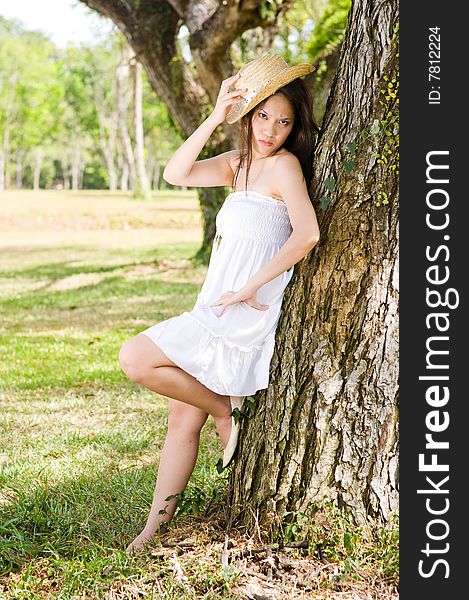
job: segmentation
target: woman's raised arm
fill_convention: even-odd
[[[230,156],[234,151],[224,153],[206,160],[196,161],[198,156],[217,126],[223,123],[232,104],[239,101],[242,96],[242,91],[238,90],[228,91],[230,86],[239,78],[239,74],[227,79],[222,82],[214,110],[205,120],[178,149],[169,161],[164,170],[163,177],[169,184],[182,186],[197,187],[226,186],[231,184],[233,175],[230,163]]]

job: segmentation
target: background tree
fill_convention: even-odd
[[[131,68],[132,72],[133,90],[133,121],[135,140],[135,152],[136,180],[137,182],[135,190],[137,196],[147,196],[149,189],[149,183],[146,169],[145,158],[144,128],[143,123],[143,109],[142,111],[143,97],[142,68],[141,63],[133,57]]]
[[[54,60],[54,46],[40,33],[23,31],[20,26],[2,19],[0,26],[0,188],[9,187],[12,173],[12,162],[16,163],[16,172],[22,172],[26,166],[30,167],[34,174],[33,178],[35,189],[39,186],[40,171],[48,150],[48,146],[59,126],[62,100],[64,92],[62,83],[58,76],[57,64]]]
[[[145,196],[149,188],[147,171],[151,171],[153,181],[159,186],[161,165],[177,147],[179,138],[166,107],[150,88],[145,72],[120,33],[116,31],[103,41],[89,45],[72,45],[60,50],[41,33],[27,31],[17,22],[0,19],[0,188],[19,187],[108,188],[112,190],[131,188],[135,196]],[[118,74],[122,80],[118,87]]]

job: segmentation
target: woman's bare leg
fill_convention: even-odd
[[[170,521],[177,507],[177,498],[166,501],[169,496],[183,492],[194,468],[198,452],[200,432],[210,413],[213,417],[224,448],[227,444],[231,428],[231,405],[229,396],[223,396],[208,389],[190,375],[178,367],[145,335],[138,335],[123,346],[120,352],[119,359],[121,366],[130,379],[154,391],[169,397],[168,431],[160,457],[158,473],[151,510],[144,529],[127,548],[127,553],[138,549],[153,538],[161,523]]]
[[[176,400],[169,400],[168,431],[160,457],[157,480],[152,504],[146,525],[143,530],[128,547],[126,551],[131,552],[143,546],[152,539],[162,523],[170,521],[174,514],[177,507],[177,498],[166,501],[169,496],[178,494],[184,490],[195,466],[198,452],[200,432],[209,414],[197,408],[180,402]]]
[[[173,363],[152,340],[142,333],[125,343],[121,349],[119,356],[120,365],[130,379],[160,394],[196,407],[213,416],[223,447],[227,445],[231,429],[231,405],[229,396],[225,396],[212,391],[206,387],[196,379]]]

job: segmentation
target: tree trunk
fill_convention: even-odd
[[[121,174],[120,183],[120,187],[121,191],[127,192],[129,188],[129,173],[130,173],[128,164],[125,158],[126,157],[122,157]]]
[[[70,188],[70,177],[68,160],[66,159],[65,159],[62,165],[64,182],[64,190],[69,190]]]
[[[37,148],[32,152],[33,162],[33,189],[37,192],[40,188],[40,178],[41,170],[44,158],[44,152],[41,148]]]
[[[151,188],[156,191],[159,190],[159,185],[161,169],[161,165],[159,160],[152,157],[149,161],[147,167],[150,174],[151,172]]]
[[[33,179],[33,187],[34,191],[38,191],[40,188],[40,176],[42,164],[43,159],[42,154],[38,153],[36,157],[34,162]]]
[[[127,123],[128,113],[128,94],[129,64],[132,56],[130,47],[125,43],[123,47],[121,61],[117,68],[116,73],[117,112],[118,125],[118,129],[122,151],[130,173],[130,186],[132,190],[136,191],[137,177],[134,152]]]
[[[18,150],[16,156],[15,175],[15,188],[17,189],[21,189],[22,187],[23,173],[23,162],[24,156],[23,152],[19,151]]]
[[[109,190],[114,192],[117,188],[117,176],[115,163],[116,153],[117,121],[118,121],[117,110],[113,109],[109,115],[106,114],[106,104],[104,100],[104,92],[99,83],[94,87],[94,97],[98,120],[100,139],[100,146],[108,174],[109,180]]]
[[[238,457],[230,479],[232,519],[254,533],[258,525],[271,535],[288,513],[303,512],[327,499],[347,508],[359,523],[372,519],[376,523],[384,523],[398,507],[397,483],[398,311],[397,268],[398,182],[395,168],[397,101],[392,92],[381,93],[398,74],[398,41],[394,31],[398,15],[397,1],[364,0],[353,4],[315,161],[314,200],[320,219],[321,239],[317,248],[295,267],[295,279],[286,291],[271,369],[271,386],[255,397],[257,409],[243,423]],[[386,143],[394,154],[382,161]]]
[[[137,184],[135,192],[139,196],[145,197],[148,193],[149,189],[149,183],[145,165],[144,131],[143,124],[143,119],[142,102],[143,98],[142,81],[142,64],[135,58],[132,66],[133,72],[133,82],[134,100],[133,104],[134,110],[135,151],[136,173]]]
[[[153,185],[153,189],[158,191],[159,189],[160,184],[161,166],[159,162],[157,162],[155,166],[154,176],[153,181],[154,181]]]
[[[72,160],[71,172],[72,178],[72,191],[78,191],[80,182],[81,160],[81,153],[79,148],[76,148],[73,153]]]
[[[78,181],[79,189],[84,189],[84,180],[86,168],[86,163],[83,161],[81,161],[79,167],[79,176]]]

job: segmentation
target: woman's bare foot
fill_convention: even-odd
[[[163,534],[167,532],[169,525],[169,521],[160,521],[155,531],[154,529],[150,528],[147,530],[145,527],[143,530],[128,546],[125,551],[128,554],[132,554],[144,549],[153,542],[159,534]]]
[[[155,539],[155,534],[146,534],[144,531],[136,537],[128,546],[125,551],[128,554],[133,554],[144,549],[147,546]]]

